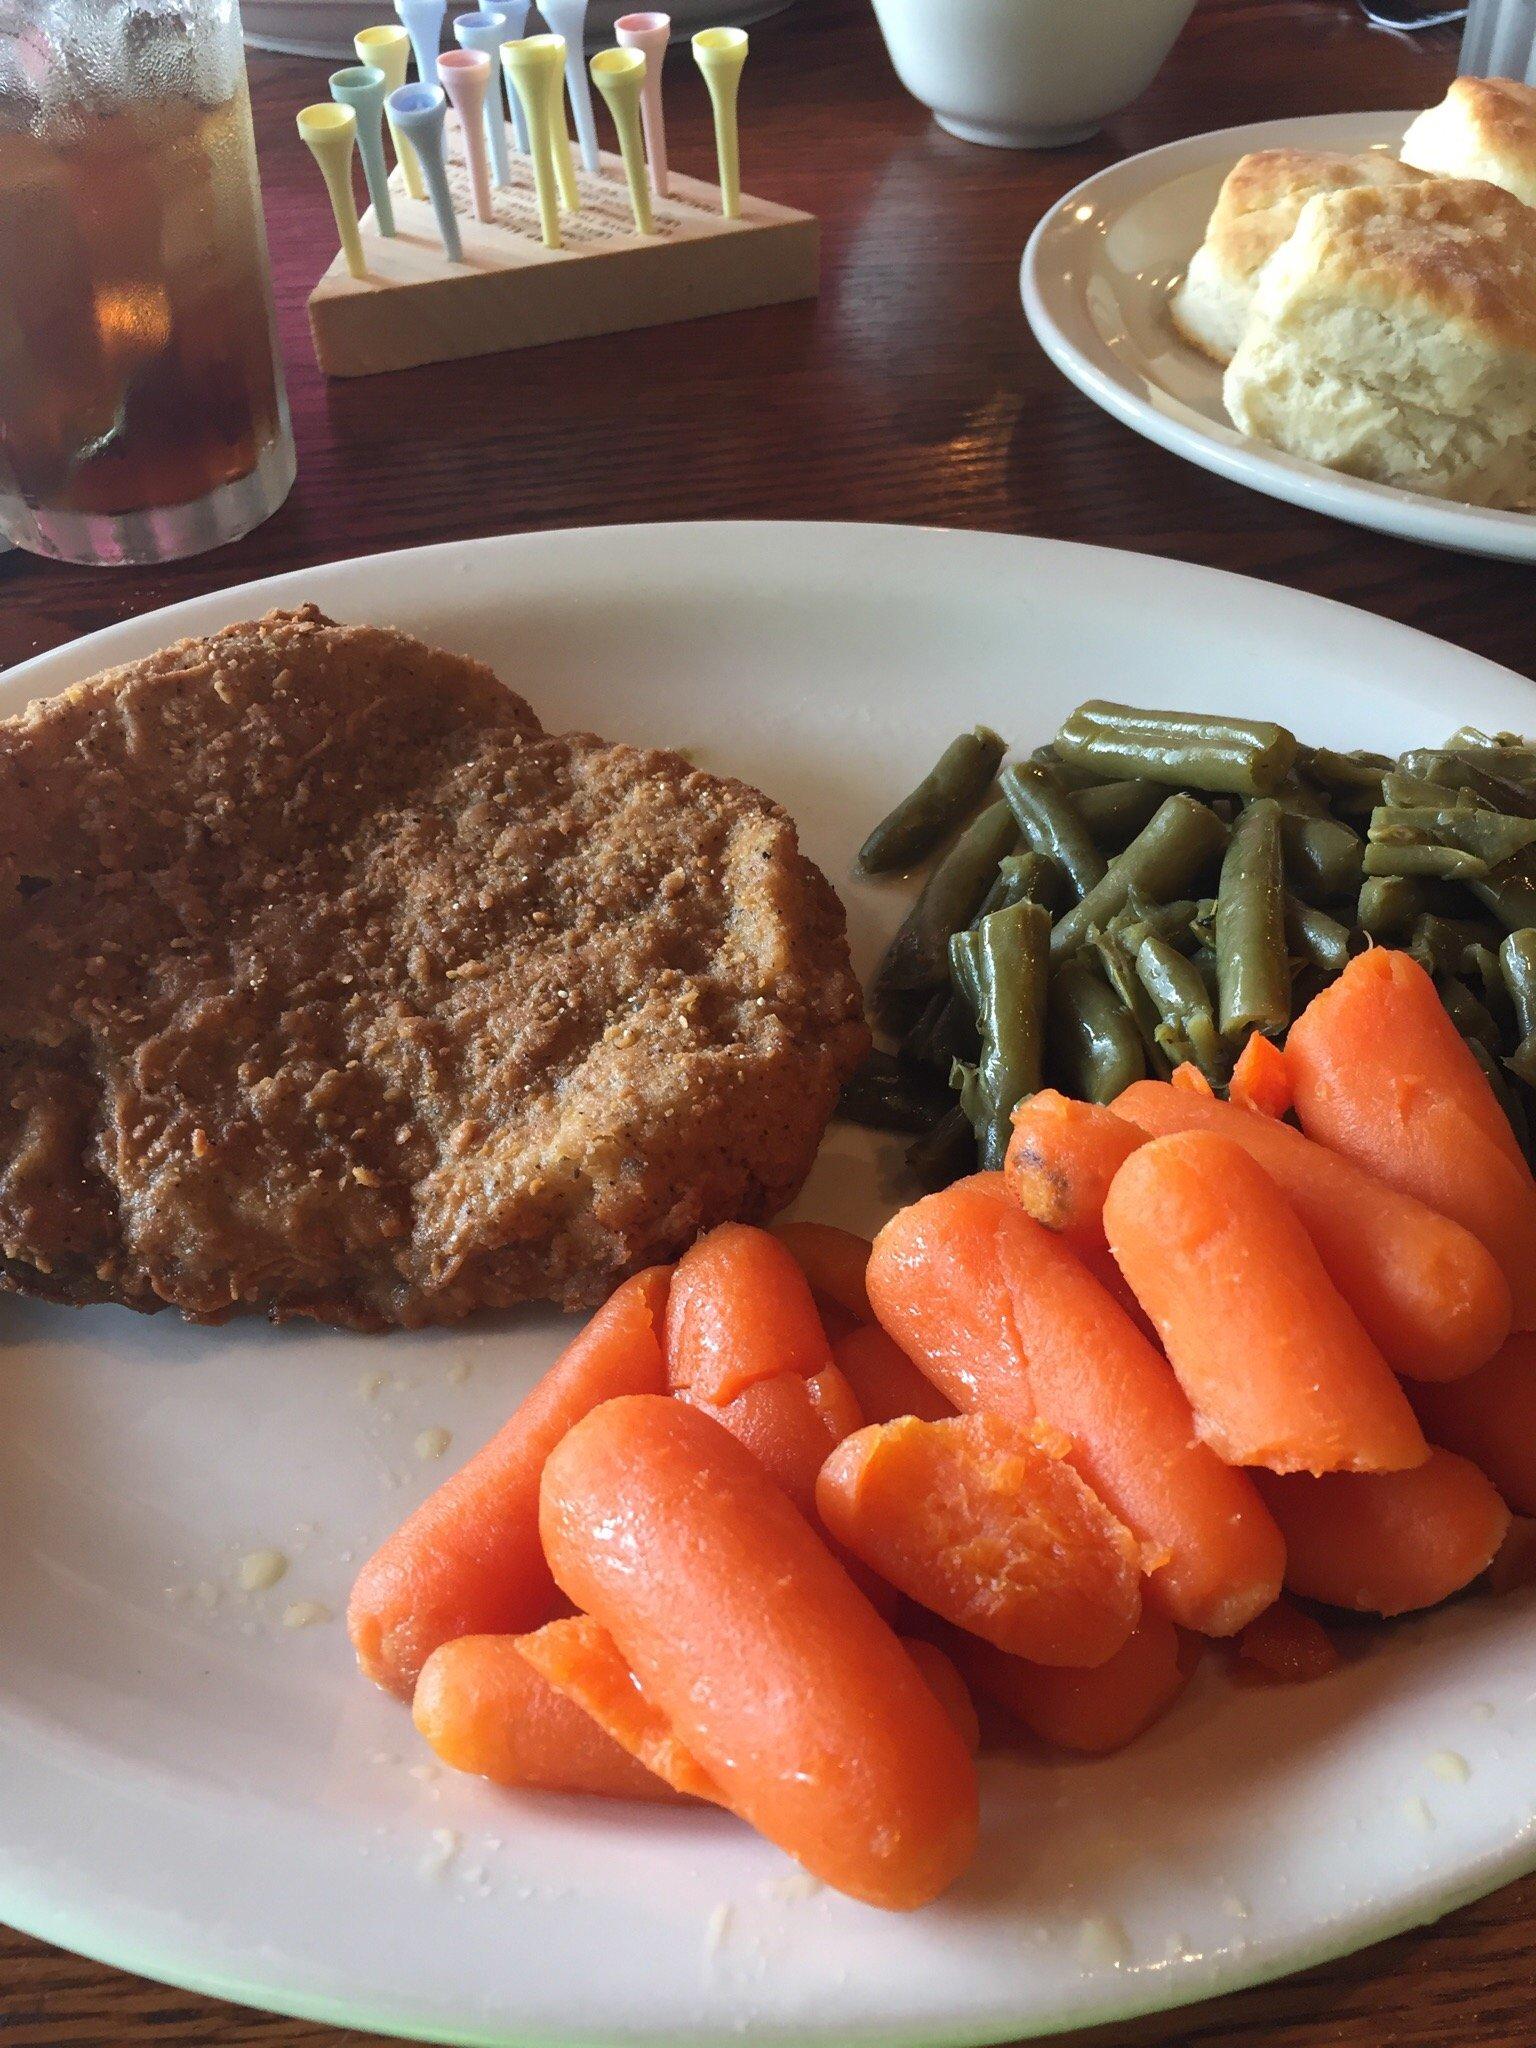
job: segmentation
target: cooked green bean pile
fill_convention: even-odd
[[[1370,941],[1406,948],[1427,970],[1528,1150],[1536,1117],[1536,746],[1512,735],[1460,730],[1442,747],[1389,757],[1308,747],[1274,722],[1085,702],[1030,759],[1001,768],[1006,744],[986,726],[958,736],[919,785],[868,835],[857,864],[867,874],[905,866],[940,848],[919,895],[881,963],[871,992],[875,1019],[894,1039],[844,1091],[843,1115],[913,1137],[908,1159],[934,1186],[975,1168],[1001,1165],[1016,1104],[1044,1084],[1093,1102],[1109,1102],[1130,1082],[1191,1060],[1219,1091],[1251,1032],[1282,1038],[1293,1016]]]

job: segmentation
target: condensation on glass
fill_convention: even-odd
[[[1470,0],[1458,69],[1463,75],[1507,77],[1536,85],[1536,0]]]
[[[293,481],[294,455],[275,337],[237,0],[0,0],[0,528],[23,547],[79,563],[120,564],[160,562],[237,538],[281,505]]]

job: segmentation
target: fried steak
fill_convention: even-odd
[[[749,786],[700,772],[680,756],[543,731],[532,710],[484,667],[384,629],[338,625],[310,606],[179,645],[76,686],[0,728],[0,1284],[60,1301],[171,1305],[200,1320],[253,1309],[361,1327],[426,1324],[532,1298],[582,1306],[723,1218],[763,1219],[790,1199],[807,1171],[839,1088],[868,1046],[839,903],[780,808]]]

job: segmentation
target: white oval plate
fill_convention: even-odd
[[[431,1768],[402,1708],[357,1678],[340,1623],[284,1628],[287,1604],[312,1599],[341,1614],[355,1562],[505,1416],[572,1327],[543,1310],[384,1338],[244,1322],[221,1329],[8,1300],[1,1305],[0,1919],[113,1963],[224,1996],[351,2025],[458,2042],[908,2044],[992,2041],[1176,2004],[1313,1962],[1444,1911],[1535,1864],[1536,1739],[1530,1599],[1474,1600],[1380,1638],[1322,1684],[1238,1692],[1211,1663],[1165,1723],[1122,1755],[1090,1764],[1026,1756],[985,1763],[985,1833],[976,1869],[944,1902],[915,1917],[884,1916],[806,1884],[777,1853],[723,1816],[509,1795]],[[173,638],[308,598],[342,618],[395,623],[491,662],[551,723],[690,748],[783,798],[849,901],[857,959],[866,970],[897,915],[900,889],[847,881],[861,834],[962,722],[986,718],[1024,746],[1089,693],[1280,715],[1323,743],[1401,746],[1458,724],[1536,727],[1531,685],[1429,638],[1285,589],[1128,553],[986,535],[855,527],[739,524],[591,530],[457,544],[304,570],[139,618],[18,668],[0,683],[0,713]],[[871,1228],[896,1200],[895,1149],[835,1126],[802,1206]],[[288,1578],[261,1596],[235,1590],[237,1560],[267,1545],[292,1553]],[[417,1460],[416,1437],[436,1425],[454,1432],[442,1464]]]
[[[1168,315],[1168,298],[1199,244],[1223,179],[1239,157],[1251,150],[1281,146],[1396,152],[1412,114],[1386,112],[1287,119],[1201,134],[1127,159],[1081,183],[1040,221],[1024,252],[1020,284],[1028,322],[1050,359],[1090,400],[1145,437],[1226,479],[1294,504],[1393,535],[1474,554],[1517,559],[1536,559],[1536,515],[1448,502],[1346,476],[1265,446],[1233,428],[1221,399],[1221,370],[1180,336]]]

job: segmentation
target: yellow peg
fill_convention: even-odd
[[[505,42],[501,49],[504,71],[524,111],[532,159],[543,243],[550,249],[563,246],[559,222],[559,190],[553,132],[557,119],[563,129],[564,40],[547,34]]]
[[[618,136],[637,231],[644,236],[653,233],[653,219],[642,137],[641,101],[648,60],[642,49],[621,47],[600,51],[590,60],[590,72],[610,111]]]
[[[562,69],[559,86],[550,96],[549,107],[550,139],[562,206],[568,212],[580,212],[580,196],[566,112],[564,73]],[[562,68],[566,58],[566,43],[563,37],[551,35],[526,39],[532,42],[549,43],[558,47]]]
[[[368,275],[352,183],[352,167],[357,135],[356,114],[351,107],[329,102],[307,106],[296,115],[299,133],[315,158],[325,180],[349,272],[354,278]]]
[[[363,29],[354,37],[354,48],[360,63],[377,66],[385,75],[386,115],[396,156],[401,168],[408,196],[414,201],[425,202],[427,193],[419,163],[410,142],[401,135],[387,106],[387,96],[405,82],[410,55],[409,37],[403,25],[390,24]]]
[[[748,49],[748,34],[739,28],[722,27],[703,30],[692,37],[692,50],[707,85],[713,106],[723,216],[736,219],[740,213],[740,180],[737,102],[740,80]]]

